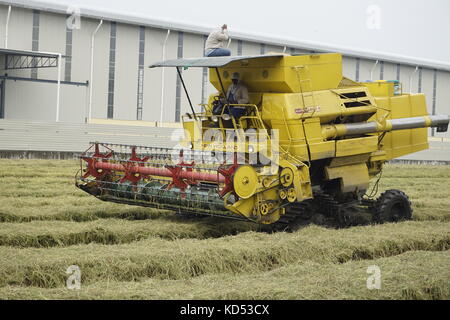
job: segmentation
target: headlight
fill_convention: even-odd
[[[194,147],[192,143],[188,143],[187,146],[187,148],[192,150]]]
[[[219,120],[217,116],[213,116],[212,119],[213,122],[218,122],[218,120]]]
[[[231,120],[231,116],[228,114],[224,114],[222,117],[222,118],[224,121],[228,121]]]
[[[250,144],[248,151],[250,152],[248,153],[252,153],[256,151],[255,150],[254,146],[252,146]]]

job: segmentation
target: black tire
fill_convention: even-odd
[[[408,197],[404,192],[397,190],[388,190],[381,195],[377,200],[374,207],[375,220],[379,223],[398,222],[410,220],[412,219],[413,210],[411,206],[411,203]]]

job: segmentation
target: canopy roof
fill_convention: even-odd
[[[223,67],[233,62],[237,61],[253,59],[257,59],[271,57],[283,57],[283,54],[270,54],[266,55],[246,56],[237,56],[215,57],[193,58],[169,60],[156,63],[150,66],[150,68],[163,67],[180,67],[184,68],[201,67],[214,68]]]
[[[28,56],[32,57],[53,58],[58,58],[59,54],[57,53],[51,53],[34,51],[22,50],[8,49],[4,48],[0,48],[0,54],[8,55],[13,56]]]
[[[0,67],[6,70],[40,68],[57,67],[60,54],[58,53],[41,52],[37,51],[19,50],[14,49],[0,48],[0,57],[5,57],[4,60],[5,60],[4,65]],[[66,56],[61,55],[61,58],[66,57]]]

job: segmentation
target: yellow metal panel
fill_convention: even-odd
[[[354,155],[358,154],[371,153],[377,150],[378,146],[378,136],[370,136],[370,137],[351,139],[340,140],[336,141],[336,157],[342,157]]]
[[[332,159],[330,163],[329,167],[335,167],[352,165],[357,164],[365,163],[369,160],[370,154],[359,154],[357,155],[345,157],[337,157]]]
[[[279,133],[280,145],[283,149],[291,153],[296,157],[304,161],[308,161],[309,157],[307,145],[302,122],[297,120],[293,121],[274,120],[270,122],[270,127],[274,130],[278,130]]]
[[[363,83],[369,90],[372,95],[378,97],[390,97],[394,96],[394,83],[392,82],[381,81],[377,81],[375,82],[371,82]]]
[[[326,176],[328,180],[341,179],[341,191],[345,193],[348,192],[353,192],[357,190],[367,190],[369,183],[369,175],[367,166],[363,162],[363,164],[344,166],[331,168],[326,166],[325,170]]]
[[[357,115],[368,115],[368,117],[376,112],[375,101],[370,95],[365,87],[353,87],[351,88],[331,90],[316,91],[312,93],[289,93],[281,94],[267,93],[263,94],[262,114],[263,119],[302,119],[314,117],[320,119],[320,123],[327,123],[335,119],[340,116]],[[344,95],[352,92],[364,93],[368,96],[354,99],[345,99]],[[348,102],[350,103],[361,102],[361,106],[355,107],[347,107],[343,104]],[[366,100],[369,102],[367,106]]]
[[[339,54],[325,54],[321,55],[286,56],[280,59],[279,57],[270,57],[251,60],[243,60],[234,62],[223,68],[219,68],[219,72],[224,86],[226,90],[231,83],[231,75],[235,72],[239,73],[242,81],[246,84],[250,92],[275,92],[286,93],[315,91],[336,88],[339,84],[342,78],[342,56]],[[210,73],[210,79],[211,83],[218,91],[222,91],[218,77],[215,70],[211,68]]]
[[[428,129],[422,127],[421,129],[405,130],[391,132],[387,133],[383,141],[383,148],[387,153],[387,159],[394,159],[409,154],[428,149]],[[415,117],[427,115],[425,94],[413,94],[411,95],[405,95],[388,98],[376,99],[378,105],[383,108],[387,108],[391,110],[391,115],[387,118],[392,119]]]
[[[322,159],[331,158],[335,157],[336,153],[335,141],[326,141],[328,142],[313,143],[309,144],[310,154],[311,161],[312,160],[317,160]]]
[[[321,159],[330,158],[334,157],[336,152],[335,147],[334,141],[329,141],[327,142],[323,140],[322,132],[319,118],[313,118],[304,120],[304,124],[306,136],[309,148],[311,160],[316,160]]]

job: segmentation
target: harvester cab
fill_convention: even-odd
[[[428,148],[428,127],[437,128],[438,132],[447,132],[449,121],[448,115],[428,115],[424,94],[402,94],[399,82],[376,82],[358,83],[342,76],[342,56],[338,54],[317,54],[293,56],[273,55],[183,59],[164,61],[150,67],[175,67],[187,96],[191,112],[182,117],[186,136],[177,149],[163,149],[155,147],[119,146],[96,143],[81,157],[82,170],[77,179],[77,187],[104,201],[172,210],[177,212],[218,216],[274,225],[288,230],[312,222],[346,226],[369,222],[385,222],[406,220],[412,217],[411,205],[407,196],[399,190],[388,190],[375,201],[369,191],[370,181],[381,174],[384,162]],[[199,111],[195,110],[181,72],[190,68],[209,68],[210,81],[217,91]],[[228,101],[227,91],[236,72],[249,92],[249,103],[237,104]],[[236,114],[237,108],[244,111]]]

